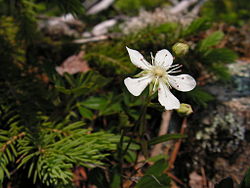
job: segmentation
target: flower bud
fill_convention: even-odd
[[[177,109],[178,114],[182,116],[187,116],[191,114],[192,112],[193,114],[193,111],[191,105],[183,103],[182,104],[181,102],[180,107],[181,108]]]
[[[188,51],[189,50],[189,46],[188,45],[184,43],[181,43],[177,42],[179,43],[174,44],[172,48],[172,49],[176,56],[181,56],[185,55]]]

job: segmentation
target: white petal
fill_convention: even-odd
[[[148,70],[151,66],[144,58],[141,53],[135,50],[131,49],[127,47],[126,47],[130,57],[131,62],[136,66],[139,68]]]
[[[129,77],[124,80],[124,83],[129,91],[129,92],[135,96],[139,96],[142,92],[152,80],[152,77],[147,75],[147,76],[142,77],[138,78],[131,78]]]
[[[173,61],[173,57],[171,53],[169,51],[165,49],[161,50],[156,53],[155,60],[155,65],[160,66],[162,66],[166,68],[166,69],[168,68],[172,65]]]
[[[182,75],[174,76],[168,75],[170,85],[176,89],[180,91],[183,91],[184,92],[192,90],[196,86],[196,82],[194,78],[191,76],[187,74],[180,74]]]
[[[166,110],[179,109],[180,107],[180,103],[178,99],[172,94],[166,84],[162,82],[159,82],[158,95],[158,100],[162,106],[164,106]]]

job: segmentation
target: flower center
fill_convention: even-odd
[[[165,69],[159,66],[155,66],[152,71],[153,75],[157,77],[161,77],[160,78],[166,75],[167,74]]]

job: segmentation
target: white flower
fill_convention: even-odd
[[[182,66],[178,64],[172,65],[174,59],[172,55],[168,50],[164,49],[157,52],[155,57],[151,56],[152,60],[152,64],[146,61],[142,55],[138,51],[131,49],[127,47],[128,52],[132,63],[139,68],[144,69],[140,74],[139,72],[140,78],[131,78],[129,77],[124,80],[124,82],[129,92],[135,96],[139,96],[146,87],[152,82],[153,84],[153,92],[158,91],[158,99],[160,104],[165,107],[166,110],[177,109],[180,107],[180,101],[169,91],[172,87],[180,91],[186,92],[192,90],[196,86],[196,82],[193,77],[187,74],[181,74],[177,76],[170,75],[174,73],[180,72],[179,68]]]

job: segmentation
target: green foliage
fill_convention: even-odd
[[[207,51],[204,57],[205,64],[206,63],[211,63],[209,64],[216,63],[233,63],[237,58],[238,57],[236,53],[229,49],[225,48],[215,48]]]
[[[204,39],[200,41],[196,47],[197,51],[200,53],[201,59],[204,63],[204,66],[206,66],[208,70],[218,77],[217,78],[223,81],[229,80],[231,77],[227,67],[226,68],[224,64],[236,62],[235,61],[237,57],[237,54],[229,49],[225,48],[211,48],[219,44],[219,42],[223,39],[224,35],[222,32],[218,31],[213,33]]]
[[[243,24],[249,20],[249,8],[250,10],[249,1],[247,0],[222,0],[218,1],[216,0],[212,0],[206,2],[202,9],[202,15],[205,15],[213,20],[218,21],[223,21],[232,24],[242,25]]]
[[[129,62],[129,58],[127,57],[125,53],[126,53],[124,43],[115,41],[113,41],[112,44],[104,42],[104,43],[89,48],[85,57],[88,61],[89,61],[90,65],[98,67],[99,70],[103,70],[102,72],[105,74],[113,74],[111,73],[121,74],[125,72],[130,72],[130,71],[135,69],[133,65]]]
[[[182,37],[186,37],[191,35],[196,34],[200,32],[208,29],[209,27],[210,29],[211,24],[207,18],[206,17],[203,17],[196,19],[189,25],[183,29],[181,35]]]
[[[163,0],[153,0],[155,1],[147,0],[117,0],[114,5],[116,9],[117,9],[122,12],[130,15],[133,14],[138,13],[139,10],[143,8],[147,9],[151,9],[164,4],[165,3],[167,3]]]
[[[38,180],[48,185],[67,184],[71,182],[73,176],[72,171],[73,166],[78,165],[85,166],[91,168],[105,164],[100,161],[110,154],[103,151],[114,151],[119,138],[114,136],[113,134],[107,133],[100,131],[96,133],[91,133],[91,130],[84,127],[84,123],[80,121],[72,123],[73,122],[66,121],[58,123],[51,122],[48,117],[41,117],[40,124],[36,128],[36,132],[32,132],[28,129],[21,132],[21,128],[17,128],[21,121],[15,116],[11,117],[12,111],[7,111],[3,105],[2,108],[5,114],[1,120],[7,122],[11,128],[10,130],[0,130],[1,135],[0,139],[1,158],[0,163],[1,167],[1,183],[4,178],[4,173],[7,177],[11,176],[6,166],[12,163],[16,163],[17,165],[16,169],[23,168],[28,169],[28,177],[33,179],[34,183]],[[7,116],[9,117],[6,119],[2,119]]]
[[[85,74],[80,74],[75,80],[72,75],[68,74],[65,74],[65,80],[68,82],[63,82],[63,79],[59,78],[56,78],[55,81],[55,88],[59,91],[65,94],[69,95],[73,95],[76,97],[77,97],[83,94],[87,95],[105,86],[109,81],[109,79],[105,79],[105,77],[104,77],[97,72],[91,71],[90,71]]]
[[[48,2],[52,4],[55,6],[59,6],[61,10],[65,13],[68,13],[69,12],[76,16],[77,15],[79,15],[83,13],[84,11],[84,9],[81,1],[79,0],[70,0],[72,1],[64,0],[52,0]]]
[[[223,38],[224,37],[224,33],[220,31],[216,31],[218,32],[215,32],[210,35],[201,41],[198,45],[197,49],[200,51],[204,52],[208,51],[209,48],[214,46],[218,44]]]
[[[204,107],[206,107],[208,103],[209,102],[213,101],[215,98],[215,97],[201,89],[201,88],[196,87],[196,88],[188,93],[187,94],[193,101],[200,105]]]
[[[15,60],[19,62],[23,62],[25,58],[24,55],[24,51],[21,44],[16,39],[17,34],[18,36],[19,29],[16,25],[13,18],[8,16],[1,16],[0,23],[0,42],[2,47],[0,48],[1,60],[2,62],[6,62]]]
[[[163,159],[162,159],[160,160],[159,160],[153,165],[146,170],[145,174],[139,181],[136,185],[135,187],[138,188],[153,188],[151,187],[160,188],[169,188],[170,186],[170,179],[164,172],[168,166],[167,162]]]

